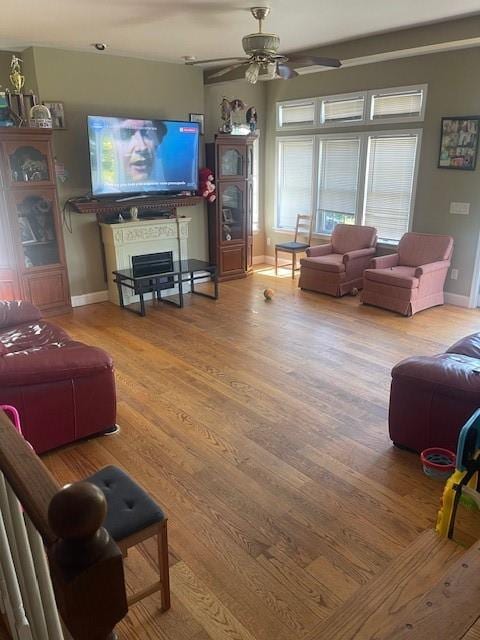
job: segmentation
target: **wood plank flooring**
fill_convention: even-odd
[[[357,298],[336,299],[299,290],[289,277],[274,278],[272,269],[264,267],[247,279],[221,284],[219,301],[187,296],[185,309],[149,305],[147,318],[139,318],[108,303],[75,309],[70,315],[54,319],[79,340],[102,347],[111,353],[116,363],[119,434],[83,442],[43,457],[61,483],[78,479],[107,464],[118,464],[136,478],[168,512],[171,561],[172,610],[161,615],[156,595],[133,608],[119,629],[122,637],[134,640],[299,640],[307,637],[362,585],[381,572],[424,529],[433,527],[443,486],[424,477],[416,456],[392,448],[387,433],[387,413],[391,366],[408,355],[437,353],[455,340],[478,329],[479,312],[449,306],[428,310],[408,319],[377,309],[360,306]],[[155,547],[148,546],[128,560],[131,587],[148,579]],[[269,304],[263,300],[263,289],[270,286],[277,292]]]

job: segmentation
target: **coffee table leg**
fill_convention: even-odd
[[[180,273],[178,277],[179,300],[180,304],[179,303],[180,308],[183,308],[184,305],[183,294],[182,274]]]
[[[125,308],[123,294],[122,285],[121,281],[117,279],[116,281],[119,299],[119,303],[121,308]]]
[[[146,315],[145,308],[144,296],[143,293],[141,293],[139,294],[140,300],[140,310],[141,308],[140,314],[143,318]]]

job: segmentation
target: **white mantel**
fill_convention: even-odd
[[[178,260],[178,230],[176,221],[172,219],[150,219],[146,220],[127,221],[113,224],[100,223],[101,233],[105,251],[108,284],[109,300],[115,304],[119,305],[117,287],[113,280],[112,271],[131,268],[132,262],[132,256],[169,251],[173,251],[174,260]],[[179,221],[181,254],[183,260],[188,259],[188,237],[190,218],[182,217]],[[126,305],[138,301],[138,296],[129,294],[128,289],[124,288],[124,300]],[[151,294],[146,294],[145,299],[151,299]]]

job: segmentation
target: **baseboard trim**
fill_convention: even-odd
[[[73,296],[71,298],[72,307],[77,307],[92,304],[108,301],[108,290],[104,290],[81,295]]]
[[[262,264],[266,263],[265,262],[265,256],[263,255],[256,255],[258,256],[253,256],[253,265]]]
[[[278,265],[280,266],[291,265],[293,261],[285,258],[280,258],[279,256],[278,261]],[[275,258],[276,257],[268,255],[264,256],[264,262],[265,264],[274,265],[275,263]],[[297,267],[300,265],[299,260],[297,260]]]
[[[444,293],[445,303],[457,306],[466,308],[470,308],[470,304],[469,297],[467,296],[446,292]]]

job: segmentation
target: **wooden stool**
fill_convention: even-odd
[[[126,558],[128,549],[152,537],[157,535],[158,549],[158,563],[159,581],[140,591],[131,595],[128,599],[129,606],[158,591],[161,593],[161,610],[165,611],[170,608],[170,596],[167,527],[167,518],[162,510],[139,485],[134,482],[130,476],[115,466],[108,466],[85,479],[101,489],[105,496],[107,503],[107,516],[104,525]]]

